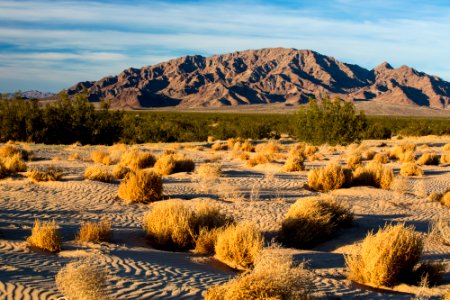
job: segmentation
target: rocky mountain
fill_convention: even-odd
[[[395,69],[386,62],[370,71],[359,66],[340,62],[332,57],[325,56],[313,51],[279,48],[266,49],[242,51],[229,54],[206,57],[200,56],[187,56],[139,69],[131,68],[125,70],[117,76],[110,76],[94,82],[81,82],[68,89],[69,96],[84,90],[88,92],[90,101],[110,100],[113,107],[122,107],[137,108],[170,106],[193,107],[214,107],[281,102],[290,105],[305,103],[310,95],[320,99],[323,95],[338,96],[348,101],[374,101],[382,103],[424,106],[440,109],[448,109],[450,102],[450,83],[405,66]]]

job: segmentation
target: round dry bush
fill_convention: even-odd
[[[440,201],[443,205],[448,206],[450,207],[450,191],[446,191],[448,192],[444,193],[440,200]]]
[[[386,164],[388,161],[388,156],[386,154],[382,153],[376,153],[373,158],[373,161],[378,162],[382,164]]]
[[[108,220],[103,220],[99,222],[85,222],[81,224],[80,230],[77,236],[77,240],[83,242],[93,242],[97,243],[102,242],[106,242],[110,241],[111,237],[111,222]]]
[[[273,161],[273,157],[270,155],[259,153],[257,153],[257,154],[248,160],[247,159],[246,165],[250,167],[254,167],[254,166],[268,163]]]
[[[50,181],[56,181],[62,178],[64,172],[60,169],[51,166],[43,170],[40,170],[36,168],[34,168],[26,173],[25,175],[33,181],[35,182]]]
[[[14,174],[18,172],[24,172],[28,169],[26,164],[21,157],[21,153],[16,153],[6,157],[1,157],[0,160],[2,163],[5,169],[8,174]]]
[[[413,151],[408,151],[401,153],[398,158],[400,162],[414,162],[415,160],[415,155]]]
[[[219,140],[217,141],[211,146],[211,150],[216,151],[227,150],[228,148],[227,144],[225,144],[221,142]]]
[[[414,227],[407,227],[403,224],[397,225],[389,225],[379,230],[376,234],[370,233],[366,236],[356,254],[346,256],[346,264],[349,271],[349,278],[354,281],[371,285],[376,287],[383,286],[392,286],[400,282],[410,282],[416,280],[411,278],[414,268],[419,262],[423,249],[423,242],[419,234],[415,231]]]
[[[195,240],[202,231],[207,231],[226,226],[232,223],[233,219],[220,212],[219,208],[208,201],[199,202],[192,208],[182,201],[176,200],[168,200],[170,201],[159,202],[152,205],[152,209],[144,215],[144,228],[150,240],[154,246],[161,249],[176,250],[184,250],[194,248]]]
[[[146,168],[151,167],[154,165],[156,160],[154,155],[152,153],[144,151],[140,151],[135,149],[127,151],[121,156],[120,163],[120,164],[126,166],[131,169],[134,170],[142,169]]]
[[[66,299],[75,300],[103,300],[110,299],[108,295],[108,273],[99,267],[94,265],[94,262],[90,261],[82,262],[81,261],[69,263],[56,274],[56,283],[57,287]]]
[[[255,224],[249,223],[240,223],[236,225],[230,225],[218,234],[215,246],[216,258],[226,264],[233,268],[241,270],[247,270],[252,267],[263,248],[263,238],[260,231]]]
[[[255,151],[259,153],[269,155],[273,155],[280,152],[283,148],[281,144],[279,142],[275,141],[270,141],[266,143],[259,144],[255,147]]]
[[[364,166],[360,166],[353,172],[353,176],[352,185],[372,186],[378,188],[389,189],[394,179],[394,174],[392,169],[388,167],[384,166],[380,162],[371,161],[370,163]]]
[[[362,159],[367,160],[372,160],[377,153],[377,152],[371,149],[369,149],[363,152],[362,153]]]
[[[439,165],[440,160],[439,156],[435,153],[425,153],[417,160],[417,164],[420,165]]]
[[[443,164],[449,164],[450,162],[450,154],[442,154],[441,157],[440,162]]]
[[[259,259],[254,269],[250,272],[243,273],[234,279],[221,285],[217,285],[209,288],[205,296],[205,300],[242,300],[265,299],[302,300],[312,299],[311,294],[314,290],[313,275],[303,264],[297,265],[294,264],[291,257],[287,255],[272,255],[266,255]]]
[[[202,228],[199,233],[195,239],[195,247],[194,252],[200,254],[208,255],[212,255],[215,254],[215,244],[217,240],[218,233],[220,232],[220,229],[210,229],[212,230],[204,229]]]
[[[156,201],[161,199],[163,190],[163,186],[161,176],[152,171],[146,172],[148,171],[137,170],[139,171],[128,173],[119,186],[118,191],[118,196],[122,199],[129,203],[137,202],[142,203],[146,203]]]
[[[112,163],[113,162],[109,152],[107,149],[101,148],[102,149],[98,149],[94,150],[91,154],[91,158],[93,162],[107,165],[111,165]]]
[[[199,166],[196,171],[198,177],[208,179],[216,179],[220,177],[221,175],[221,166],[218,164],[211,163],[207,163]]]
[[[242,143],[240,148],[239,150],[246,152],[254,152],[255,150],[255,148],[249,140],[246,140],[246,141]]]
[[[167,155],[163,155],[159,157],[154,166],[154,171],[162,175],[169,175],[174,173],[183,172],[190,172],[194,171],[195,167],[195,163],[191,160],[182,155],[176,154],[171,154]]]
[[[304,162],[304,158],[300,156],[295,157],[293,156],[289,156],[282,168],[283,171],[288,172],[294,172],[301,171],[305,170]]]
[[[347,167],[352,169],[356,169],[357,167],[361,165],[362,157],[361,155],[357,154],[353,154],[349,156],[346,162]]]
[[[304,149],[304,153],[306,156],[310,156],[316,153],[317,151],[318,153],[319,148],[316,146],[310,145],[306,145]]]
[[[20,147],[20,146],[12,144],[7,144],[0,148],[0,158],[12,157],[13,156],[17,154],[18,154],[20,159],[27,160],[29,159],[29,155],[28,151],[25,150]]]
[[[418,166],[414,163],[403,163],[400,170],[400,175],[403,176],[423,176],[424,174],[423,169]]]
[[[444,145],[443,148],[444,151],[450,151],[450,143],[448,143]]]
[[[346,176],[343,168],[336,163],[331,163],[325,167],[316,169],[312,169],[308,174],[308,186],[313,190],[325,192],[341,188],[346,182]]]
[[[353,221],[353,215],[348,207],[330,197],[307,197],[298,200],[291,206],[286,216],[286,219],[282,222],[281,239],[285,245],[298,248],[308,248],[328,239],[339,227],[348,226]]]
[[[27,238],[27,241],[30,246],[34,247],[50,252],[55,253],[60,251],[62,243],[58,231],[58,227],[55,221],[51,221],[43,222],[36,220],[32,229],[31,236]]]
[[[121,179],[125,178],[125,177],[131,170],[127,167],[123,165],[119,164],[118,164],[113,167],[112,172],[113,177],[117,179]]]
[[[84,176],[86,179],[108,183],[112,182],[114,178],[112,174],[110,172],[108,168],[108,167],[100,165],[96,165],[94,166],[90,166],[85,169]]]

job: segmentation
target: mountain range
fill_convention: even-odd
[[[301,50],[281,48],[264,48],[266,49],[241,51],[228,54],[205,57],[199,55],[182,57],[139,69],[133,68],[126,69],[116,76],[109,76],[96,81],[81,82],[68,89],[69,96],[86,90],[90,101],[110,100],[113,108],[139,108],[172,106],[185,107],[215,107],[273,103],[283,103],[287,106],[306,103],[309,97],[321,98],[325,96],[339,97],[347,101],[362,101],[409,106],[422,106],[437,109],[450,109],[450,83],[436,76],[432,76],[406,66],[395,68],[385,62],[371,70],[355,65],[341,62],[332,57],[323,55],[311,50]]]

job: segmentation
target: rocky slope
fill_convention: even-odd
[[[419,72],[406,66],[395,69],[385,62],[371,71],[358,66],[340,62],[335,59],[310,50],[300,50],[280,48],[269,49],[251,50],[207,57],[197,56],[187,56],[139,69],[130,68],[115,76],[106,77],[96,82],[81,82],[68,89],[69,96],[87,89],[90,101],[110,100],[113,107],[125,107],[134,108],[172,106],[191,107],[214,107],[247,104],[259,104],[281,102],[290,105],[305,103],[310,95],[320,99],[323,95],[338,96],[349,101],[375,101],[383,103],[423,106],[440,109],[448,109],[450,102],[450,84],[442,79]]]

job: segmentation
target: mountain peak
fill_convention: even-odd
[[[189,55],[151,66],[147,66],[140,69],[129,68],[117,76],[104,78],[94,83],[79,83],[68,90],[69,95],[75,94],[87,87],[90,101],[110,100],[113,107],[129,107],[133,108],[167,106],[197,107],[202,106],[223,106],[280,102],[290,105],[304,103],[312,96],[318,98],[322,95],[336,96],[348,101],[366,100],[399,104],[429,106],[435,108],[448,108],[450,101],[450,83],[443,81],[437,86],[436,80],[424,73],[417,72],[408,67],[395,69],[388,63],[384,62],[371,71],[361,67],[341,62],[332,57],[323,55],[312,50],[299,50],[291,48],[265,48],[261,49],[240,51],[227,54],[205,57],[198,55]]]

